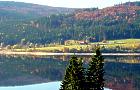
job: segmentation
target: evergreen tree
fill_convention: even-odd
[[[79,86],[78,84],[79,87],[79,90],[85,90],[85,82],[86,78],[85,77],[85,73],[83,63],[83,59],[82,58],[78,60],[78,67],[76,68],[78,73],[77,72],[78,82]]]
[[[104,73],[104,60],[100,52],[100,50],[98,47],[96,50],[96,56],[95,54],[92,58],[92,61],[90,62],[89,67],[87,71],[87,75],[86,88],[87,86],[86,90],[103,90],[104,84],[104,77],[103,79]]]
[[[104,84],[104,77],[103,79],[104,73],[104,59],[101,54],[99,48],[97,48],[96,51],[96,55],[92,56],[92,60],[89,64],[89,65],[86,75],[84,74],[84,70],[83,66],[82,59],[80,59],[78,60],[76,56],[73,56],[70,60],[68,67],[67,66],[65,74],[64,79],[64,81],[63,79],[62,84],[60,90],[103,90]]]
[[[61,85],[60,90],[72,90],[71,83],[70,84],[71,80],[70,70],[71,72],[70,67],[67,67],[66,69],[64,78]]]
[[[84,77],[84,70],[83,66],[82,59],[78,60],[76,56],[72,56],[74,57],[71,57],[68,67],[67,66],[66,70],[64,78],[64,81],[63,79],[62,84],[60,90],[84,90],[84,80],[85,82]]]

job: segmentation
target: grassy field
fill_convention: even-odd
[[[140,48],[140,39],[123,39],[121,40],[111,40],[107,41],[107,44],[105,46],[108,48],[116,48],[120,47],[121,48],[132,49],[136,49]]]
[[[54,51],[63,51],[67,50],[65,51],[74,49],[78,50],[85,49],[91,45],[57,45],[55,46],[43,47],[35,48],[21,49],[13,49],[16,51],[30,51],[34,50],[39,51],[49,51],[47,52],[51,51],[49,52]]]
[[[13,50],[17,51],[40,51],[55,52],[60,52],[58,51],[64,52],[68,52],[72,50],[78,50],[76,51],[84,50],[82,51],[91,50],[96,46],[100,46],[101,48],[112,49],[123,49],[121,48],[126,49],[140,49],[140,39],[123,39],[121,40],[107,40],[107,41],[103,43],[104,42],[98,42],[90,43],[87,45],[58,45],[52,46],[42,47],[36,48],[16,49]]]

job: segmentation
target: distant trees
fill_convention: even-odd
[[[66,69],[64,79],[62,82],[60,89],[61,90],[103,90],[104,84],[104,77],[103,79],[104,73],[104,60],[100,52],[99,48],[97,48],[96,51],[96,55],[92,56],[92,59],[90,63],[89,64],[89,68],[88,66],[87,71],[85,71],[83,66],[82,59],[79,59],[75,56],[71,57],[71,59],[70,59],[68,67]]]
[[[26,43],[26,39],[25,38],[20,40],[22,41],[20,42],[21,46],[25,45]]]

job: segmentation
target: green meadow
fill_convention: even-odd
[[[108,40],[104,42],[94,42],[86,44],[81,45],[79,44],[74,44],[74,43],[70,45],[50,45],[43,47],[37,47],[25,48],[13,49],[11,50],[18,51],[34,51],[49,52],[92,52],[95,47],[99,46],[101,49],[102,50],[116,50],[120,51],[118,50],[122,51],[125,50],[126,52],[126,50],[130,51],[135,50],[139,50],[140,48],[140,39],[123,39],[119,40]]]

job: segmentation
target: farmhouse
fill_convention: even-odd
[[[86,41],[74,40],[66,40],[64,44],[67,45],[87,45],[88,43]]]

